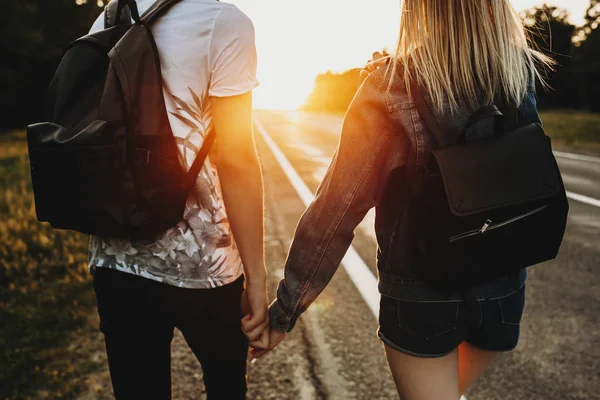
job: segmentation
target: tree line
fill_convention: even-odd
[[[30,122],[41,119],[45,91],[67,45],[74,40],[86,34],[94,20],[98,17],[103,5],[102,0],[0,0],[0,52],[2,61],[0,63],[0,129],[6,130],[16,128],[21,128]]]
[[[45,91],[67,44],[86,33],[104,5],[105,0],[0,0],[0,52],[2,60],[0,64],[0,130],[20,128],[30,122],[41,119]],[[547,5],[530,11],[523,16],[537,46],[554,57],[560,65],[548,78],[553,90],[547,93],[540,92],[540,107],[571,108],[600,112],[600,16],[600,0],[591,0],[584,26],[576,27],[567,20],[568,14],[563,10]],[[361,82],[358,68],[339,74],[329,72],[317,77],[314,90],[305,105],[304,109],[324,111],[345,111]]]
[[[548,71],[546,81],[552,89],[546,90],[538,85],[538,106],[543,109],[574,109],[593,112],[600,112],[600,0],[591,0],[586,13],[584,25],[579,28],[568,21],[568,12],[554,6],[545,5],[523,13],[522,17],[533,42],[532,46],[552,57],[557,63],[553,71]],[[345,112],[362,82],[359,73],[360,69],[353,69],[342,73],[334,73],[330,71],[317,77],[312,92],[301,109],[309,111]]]

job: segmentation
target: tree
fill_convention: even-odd
[[[573,56],[574,70],[577,78],[578,94],[579,103],[582,108],[589,111],[600,112],[600,82],[597,77],[600,77],[600,0],[592,0],[586,14],[586,22],[582,29],[580,36],[582,40],[578,42],[578,46],[575,48]]]
[[[360,68],[355,68],[342,73],[334,73],[330,71],[324,74],[317,76],[314,88],[304,105],[300,106],[302,110],[309,111],[341,112],[345,112],[348,108],[363,80],[360,76]],[[388,51],[385,49],[380,52],[383,56],[390,56]]]
[[[71,0],[0,0],[0,28],[0,51],[2,55],[2,62],[0,66],[0,129],[23,127],[27,123],[39,119],[41,115],[44,93],[66,46],[75,39],[86,34],[95,18],[100,14],[102,2],[87,2]]]
[[[342,73],[334,73],[330,71],[317,77],[315,81],[315,87],[306,102],[300,109],[308,111],[345,112],[349,106],[362,81],[359,74],[361,69],[353,69]]]
[[[578,104],[578,97],[573,95],[575,83],[573,73],[572,60],[571,56],[574,48],[573,39],[576,27],[568,21],[569,15],[567,11],[546,4],[540,7],[527,11],[523,17],[525,25],[528,29],[533,40],[532,46],[552,57],[557,63],[557,69],[549,74],[547,81],[553,89],[545,92],[542,87],[538,87],[539,101],[541,107],[577,108]]]
[[[597,28],[600,23],[600,0],[591,0],[590,5],[586,11],[585,18],[586,22],[584,27],[593,30]]]

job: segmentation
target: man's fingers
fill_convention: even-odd
[[[245,335],[247,336],[250,341],[254,341],[258,340],[261,336],[262,335],[266,337],[267,342],[268,344],[269,337],[269,333],[268,329],[269,321],[267,320],[257,327],[253,329],[248,331],[244,331]]]
[[[245,332],[251,331],[262,325],[267,318],[267,313],[263,311],[261,312],[246,315],[242,320],[242,327]]]

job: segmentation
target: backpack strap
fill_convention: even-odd
[[[504,116],[504,131],[509,132],[519,128],[520,124],[518,113],[518,109],[516,105],[506,99],[504,95],[500,94],[497,94],[494,99],[494,103],[502,113]]]
[[[411,79],[411,87],[410,87],[413,100],[420,114],[429,130],[433,135],[438,147],[443,148],[447,147],[446,138],[440,126],[431,109],[425,100],[416,83]]]
[[[132,17],[136,23],[140,23],[140,19],[137,4],[134,0],[111,0],[104,9],[104,30],[118,25],[127,25],[131,23]]]
[[[151,7],[146,10],[141,17],[141,24],[150,24],[171,6],[177,3],[182,0],[156,0]]]
[[[216,132],[212,127],[204,139],[203,144],[200,150],[197,154],[195,159],[188,173],[188,183],[191,189],[196,181],[199,174],[210,151],[210,150],[216,139]]]
[[[498,136],[505,132],[510,130],[505,130],[505,118],[504,114],[500,111],[496,105],[493,104],[484,106],[475,111],[468,120],[464,127],[459,136],[458,143],[465,143],[468,130],[474,125],[482,121],[487,119],[494,118],[494,134]]]

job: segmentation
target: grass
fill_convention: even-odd
[[[29,164],[23,132],[0,136],[0,388],[0,399],[74,398],[81,388],[80,377],[94,366],[85,363],[85,349],[74,349],[72,345],[73,336],[91,329],[90,317],[94,310],[94,296],[86,265],[87,249],[87,237],[77,233],[54,230],[47,224],[37,222],[29,174]]]
[[[581,147],[600,144],[600,114],[596,114],[566,110],[554,110],[540,113],[546,133],[553,139],[553,143],[563,144],[568,146],[577,147]]]

